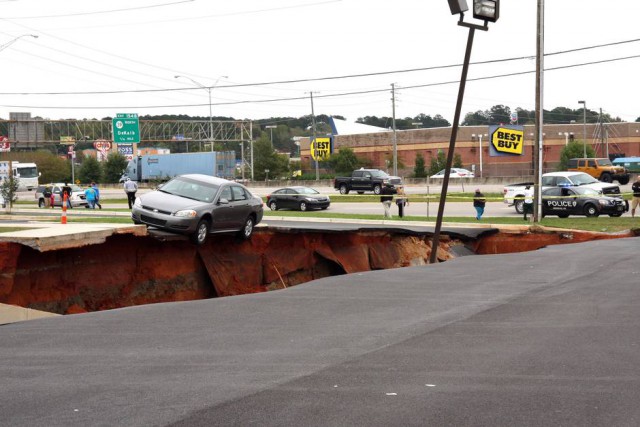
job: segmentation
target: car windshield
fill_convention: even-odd
[[[584,174],[579,174],[573,175],[569,177],[573,184],[577,186],[590,184],[600,182],[586,173],[582,173]]]
[[[385,172],[380,170],[379,170],[372,170],[371,173],[372,177],[379,178],[386,178],[390,176]]]
[[[314,189],[306,187],[303,187],[295,189],[299,194],[319,194],[319,192]]]
[[[212,202],[220,186],[211,183],[207,183],[183,177],[178,177],[169,181],[160,188],[159,191],[178,196],[203,202]]]
[[[596,196],[602,193],[598,192],[600,191],[591,188],[587,188],[581,187],[583,188],[575,188],[574,191],[578,194],[588,196]]]
[[[608,159],[604,158],[606,159],[598,159],[597,161],[598,165],[603,166],[613,166],[612,162]]]
[[[80,186],[73,184],[70,185],[72,192],[82,192],[84,191]]]

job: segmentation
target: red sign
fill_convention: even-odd
[[[98,139],[100,140],[96,140],[93,144],[97,151],[109,151],[111,148],[111,142],[106,140]]]
[[[10,143],[7,137],[3,135],[1,136],[0,137],[0,152],[6,152],[10,151]]]

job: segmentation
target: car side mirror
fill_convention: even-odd
[[[229,200],[225,198],[220,198],[218,201],[218,205],[225,205],[229,204]]]

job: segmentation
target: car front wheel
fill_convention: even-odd
[[[196,231],[191,235],[191,239],[195,244],[200,245],[204,244],[207,238],[209,232],[210,226],[209,222],[205,219],[201,219],[196,227]]]
[[[598,211],[595,206],[590,204],[585,207],[585,211],[584,212],[586,217],[596,217],[599,215]]]
[[[44,199],[39,199],[38,204],[39,208],[43,208],[45,207],[45,203]]]
[[[251,236],[253,232],[254,226],[254,220],[251,216],[246,219],[243,227],[240,231],[239,235],[242,239],[246,240],[250,239]]]

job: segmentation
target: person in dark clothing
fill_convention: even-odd
[[[408,204],[408,199],[404,191],[404,187],[400,185],[397,189],[397,194],[395,200],[395,202],[398,207],[398,214],[401,219],[404,215],[404,209],[409,203]]]
[[[381,188],[381,195],[380,200],[383,205],[384,209],[384,217],[391,219],[392,217],[390,208],[393,200],[393,196],[396,192],[395,188],[391,186],[386,186],[386,185]]]
[[[632,186],[633,197],[632,200],[632,206],[631,213],[632,217],[635,217],[636,208],[640,205],[640,175],[637,176],[636,180]]]
[[[480,220],[481,219],[484,212],[486,201],[485,196],[481,193],[480,189],[476,189],[475,192],[473,200],[473,205],[476,211],[476,220]]]
[[[66,181],[65,184],[62,188],[62,194],[61,192],[62,202],[62,206],[64,206],[64,205],[65,193],[67,197],[67,208],[72,208],[71,201],[70,201],[72,193],[72,189]]]

